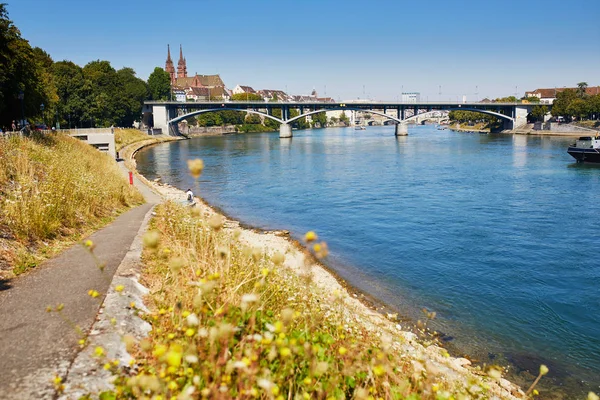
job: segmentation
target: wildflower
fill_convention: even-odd
[[[218,231],[222,228],[223,224],[223,219],[220,215],[216,214],[213,214],[208,221],[209,226],[213,229],[213,230]]]
[[[166,353],[165,360],[169,366],[177,368],[181,365],[182,357],[182,353],[177,350],[179,349],[175,348]]]
[[[535,396],[539,395],[539,391],[536,389],[535,388],[532,392],[534,396]]]
[[[278,251],[276,252],[275,252],[271,258],[272,262],[276,265],[282,265],[285,260],[285,256],[281,253]]]
[[[262,276],[264,277],[268,276],[268,275],[270,271],[268,268],[262,268],[261,271]]]
[[[385,369],[383,366],[379,365],[373,367],[373,371],[376,376],[380,376],[384,374],[385,373]]]
[[[306,377],[303,381],[303,382],[305,385],[309,385],[312,384],[312,379],[310,377]]]
[[[95,245],[92,241],[88,239],[83,243],[85,247],[91,251],[93,251],[95,247]]]
[[[347,349],[344,347],[340,347],[338,350],[339,354],[341,355],[345,355],[347,353]]]
[[[169,265],[170,268],[173,273],[177,273],[184,265],[184,263],[183,259],[182,259],[178,257],[172,259]]]
[[[204,163],[202,159],[196,159],[192,160],[187,161],[190,174],[195,178],[198,178],[201,174],[204,168]]]
[[[124,290],[124,286],[122,285],[118,285],[115,287],[115,291],[119,293],[123,291]]]
[[[94,351],[95,356],[100,357],[104,356],[105,353],[103,348],[101,346],[97,346]]]
[[[81,346],[85,345],[86,340],[84,339],[80,339],[78,342],[79,345]]]
[[[549,370],[547,366],[542,364],[540,367],[540,374],[541,376],[546,375],[549,371]]]
[[[95,290],[91,289],[88,291],[88,295],[93,298],[95,298],[99,296],[99,292]]]
[[[589,392],[588,395],[587,400],[600,400],[600,397],[593,392]]]
[[[156,357],[160,357],[167,352],[167,348],[165,345],[161,344],[157,344],[154,349],[153,354]]]
[[[159,246],[160,236],[159,232],[155,231],[148,231],[143,237],[143,245],[151,249],[155,249]]]
[[[185,335],[189,337],[192,337],[195,333],[197,331],[193,330],[195,329],[189,328],[185,331]]]
[[[196,326],[199,324],[199,320],[196,314],[194,313],[190,314],[186,317],[186,323],[190,326]]]
[[[281,349],[280,350],[280,355],[283,357],[287,357],[291,355],[291,350],[289,348],[285,347]]]
[[[306,233],[304,238],[306,242],[311,242],[317,240],[318,236],[317,235],[314,231],[310,231]]]
[[[110,370],[111,366],[111,364],[109,363],[105,363],[103,367],[104,370]]]
[[[62,378],[60,376],[56,375],[53,379],[53,383],[56,385],[58,385],[62,383]]]

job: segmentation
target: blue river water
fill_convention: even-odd
[[[577,164],[565,151],[574,138],[460,133],[428,126],[412,126],[407,137],[394,137],[394,127],[381,126],[360,131],[349,128],[335,128],[295,131],[293,139],[279,139],[278,133],[269,133],[197,138],[145,148],[136,155],[139,172],[151,179],[158,178],[184,190],[188,187],[235,219],[258,228],[290,230],[295,238],[312,229],[327,241],[331,252],[326,264],[351,285],[373,296],[409,320],[423,319],[422,308],[437,312],[437,318],[427,324],[443,333],[443,339],[455,355],[465,354],[482,363],[508,365],[513,379],[524,386],[530,384],[542,362],[551,368],[544,380],[555,395],[547,398],[574,398],[590,390],[600,391],[600,265],[598,261],[600,216],[600,166]],[[198,182],[187,174],[187,159],[203,158],[206,168]]]

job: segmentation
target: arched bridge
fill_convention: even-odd
[[[146,122],[152,116],[153,126],[171,134],[175,133],[174,125],[187,118],[203,113],[227,110],[240,111],[256,114],[277,121],[280,125],[280,137],[292,137],[291,123],[301,118],[322,112],[339,110],[358,111],[383,116],[396,122],[395,135],[407,135],[407,123],[421,115],[435,111],[451,111],[456,110],[477,112],[496,116],[504,121],[504,129],[514,129],[526,124],[528,115],[535,103],[470,103],[436,102],[407,103],[395,102],[360,102],[344,103],[322,102],[274,102],[252,101],[220,102],[169,102],[147,101],[144,105],[144,118]],[[272,112],[276,109],[281,110],[281,118],[275,117]],[[295,117],[290,117],[292,109],[299,110],[299,115]]]

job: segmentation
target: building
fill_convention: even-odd
[[[568,88],[565,87],[561,88],[545,88],[537,89],[533,91],[525,92],[525,97],[536,97],[540,99],[540,103],[548,104],[552,104],[556,98],[557,94],[567,89],[574,90],[576,91],[579,88]],[[600,86],[593,87],[586,87],[586,94],[591,95],[596,95],[600,94]]]
[[[183,54],[181,44],[180,47],[180,52],[177,70],[175,70],[174,64],[170,52],[170,47],[168,44],[168,55],[165,64],[165,71],[169,73],[172,87],[184,91],[183,102],[188,96],[197,97],[201,96],[199,91],[194,92],[193,89],[207,89],[206,93],[211,93],[206,95],[206,99],[211,98],[215,98],[230,99],[230,94],[226,87],[219,75],[202,75],[196,74],[192,76],[188,76],[187,69],[187,62]],[[182,96],[177,96],[179,102]]]
[[[232,91],[233,94],[243,94],[247,93],[251,94],[255,94],[257,93],[252,87],[240,85],[238,84]]]
[[[264,89],[257,92],[266,102],[274,101],[281,102],[289,102],[293,101],[293,96],[288,95],[288,94],[281,90],[274,90]]]
[[[420,101],[420,93],[418,92],[402,92],[401,101],[403,103],[419,103]]]

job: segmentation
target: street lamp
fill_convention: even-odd
[[[21,102],[22,119],[21,122],[22,128],[25,124],[24,123],[25,118],[24,117],[24,92],[21,90],[18,95],[18,97]]]

